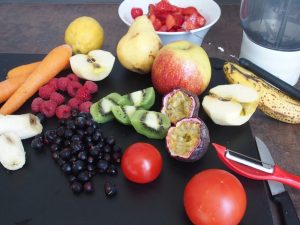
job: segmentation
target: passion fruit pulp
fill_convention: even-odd
[[[166,138],[166,144],[170,155],[175,158],[181,161],[192,162],[199,160],[207,151],[210,142],[210,138],[208,129],[205,123],[199,118],[186,118],[177,122],[175,126],[169,128]]]
[[[185,118],[193,117],[197,117],[198,115],[200,103],[199,102],[198,96],[195,95],[183,89],[176,89],[164,96],[163,101],[163,107],[161,111],[162,113],[166,114],[169,118],[172,124],[176,124],[176,122]]]

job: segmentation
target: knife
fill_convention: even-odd
[[[248,69],[265,80],[266,81],[273,85],[277,88],[284,92],[291,97],[297,99],[295,100],[300,100],[300,90],[292,86],[263,69],[255,64],[249,60],[244,58],[240,58],[239,60],[239,64],[247,69]]]
[[[279,206],[284,222],[284,224],[289,225],[300,225],[300,222],[296,211],[288,192],[284,188],[283,184],[275,181],[268,180],[267,182],[271,192],[272,198],[273,201]],[[258,150],[261,160],[265,163],[272,164],[270,165],[275,165],[274,161],[269,150],[262,140],[261,140],[257,137],[255,137]]]

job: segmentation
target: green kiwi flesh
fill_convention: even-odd
[[[137,132],[149,138],[156,139],[162,139],[166,137],[167,131],[170,126],[170,121],[168,117],[166,115],[159,112],[142,110],[136,110],[132,115],[130,118],[131,123]]]
[[[116,105],[112,106],[112,112],[114,116],[117,120],[123,124],[128,125],[132,124],[131,123],[129,118],[137,109],[137,107],[133,106],[123,106]]]
[[[119,105],[131,105],[142,108],[147,110],[151,108],[153,105],[155,101],[155,92],[153,87],[149,87],[149,88],[144,89],[127,94],[123,96],[121,97],[123,97],[119,103]]]
[[[117,93],[112,93],[104,97],[97,102],[91,105],[90,112],[93,118],[93,120],[99,123],[104,123],[110,121],[114,119],[114,116],[111,111],[113,105],[118,105],[118,103],[122,97],[122,96]]]

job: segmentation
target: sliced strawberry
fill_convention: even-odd
[[[206,24],[206,20],[205,19],[202,15],[198,15],[196,19],[197,25],[198,23],[199,28],[204,26]]]
[[[185,20],[182,25],[182,28],[186,30],[192,30],[200,27],[198,26],[197,22],[197,18],[198,14],[196,13],[195,13],[193,14],[185,19]]]
[[[158,19],[156,18],[153,24],[154,29],[157,31],[159,30],[162,25],[162,22]]]
[[[149,4],[148,9],[148,16],[153,15],[157,14],[156,13],[156,8],[154,4]]]
[[[143,14],[143,10],[141,8],[137,8],[133,7],[131,10],[131,15],[133,19],[134,19],[139,16],[142,16]]]
[[[167,30],[171,30],[176,24],[176,22],[175,18],[172,14],[168,14],[167,19],[166,17],[166,22]]]
[[[182,13],[182,15],[188,15],[189,16],[195,13],[198,13],[197,9],[194,7],[190,6],[190,7],[183,8]]]
[[[148,16],[149,19],[152,23],[153,25],[156,19],[156,16],[154,14],[150,14],[152,15]]]
[[[156,17],[161,20],[161,22],[165,23],[167,16],[171,13],[167,12],[157,11],[156,13]]]
[[[168,0],[162,0],[156,4],[156,9],[157,11],[170,12],[176,12],[177,8],[177,7],[169,3]]]
[[[166,25],[162,25],[159,30],[159,31],[163,32],[167,32],[168,30]]]
[[[180,14],[179,13],[176,13],[172,14],[175,19],[176,23],[175,21],[175,26],[177,27],[181,27],[181,25],[182,25],[184,21],[184,17]]]

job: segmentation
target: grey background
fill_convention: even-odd
[[[0,3],[51,3],[58,4],[56,3],[68,4],[72,4],[91,3],[119,3],[123,1],[121,0],[0,0]],[[215,0],[217,3],[222,4],[239,4],[241,0]]]

